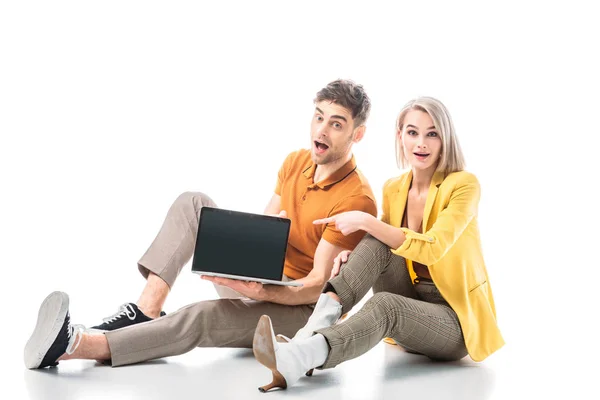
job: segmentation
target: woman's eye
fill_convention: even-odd
[[[407,133],[412,136],[412,135],[416,135],[417,133],[417,132],[413,130],[409,130]]]
[[[428,136],[432,137],[436,137],[439,135],[435,132],[430,132],[429,131]]]

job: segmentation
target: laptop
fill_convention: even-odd
[[[211,207],[202,207],[199,221],[199,225],[193,258],[192,271],[197,274],[249,281],[254,281],[270,284],[290,286],[302,286],[302,284],[292,281],[286,282],[282,281],[284,264],[291,222],[288,218],[241,212]]]

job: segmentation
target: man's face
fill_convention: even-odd
[[[313,162],[318,165],[322,165],[334,162],[348,155],[350,151],[356,135],[355,134],[354,121],[350,111],[343,107],[327,100],[323,100],[316,104],[316,106],[311,125],[311,154]]]

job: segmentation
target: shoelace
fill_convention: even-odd
[[[125,303],[120,306],[118,311],[113,315],[103,319],[103,322],[108,323],[109,323],[123,316],[127,316],[130,320],[134,320],[136,317],[136,312],[132,307],[130,303]]]
[[[77,325],[69,325],[68,333],[69,337],[68,345],[66,349],[66,354],[71,355],[75,351],[81,342],[85,328],[83,325],[75,324]],[[76,339],[79,338],[79,340]]]

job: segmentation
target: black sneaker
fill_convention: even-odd
[[[133,325],[153,320],[153,319],[147,316],[140,310],[136,304],[132,303],[125,303],[119,307],[119,310],[113,315],[104,319],[102,324],[91,327],[88,331],[95,332],[103,332],[110,331]],[[161,311],[160,316],[166,315],[165,311]]]
[[[71,326],[69,312],[69,299],[67,294],[62,292],[53,292],[44,300],[39,310],[37,322],[34,330],[24,349],[24,356],[25,366],[29,369],[35,369],[58,365],[57,359],[65,353],[72,354],[78,346],[81,340],[84,329],[82,325]]]

